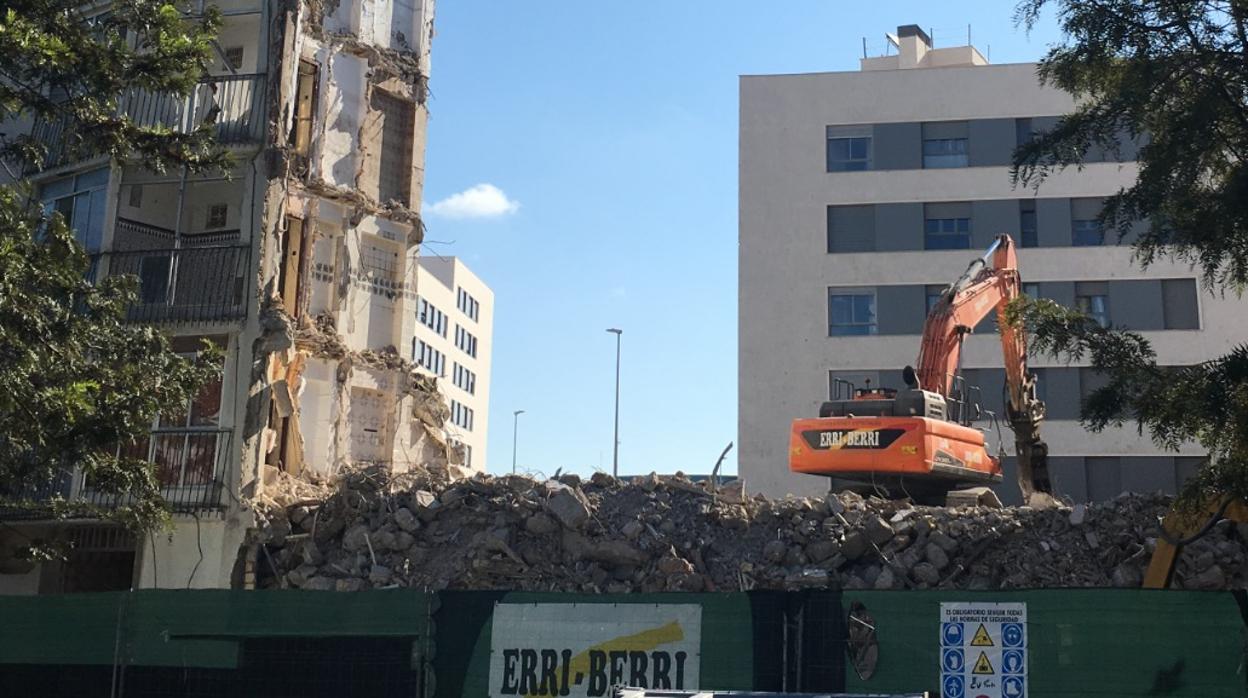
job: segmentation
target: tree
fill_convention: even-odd
[[[146,437],[157,415],[179,411],[218,370],[219,356],[210,350],[192,361],[173,352],[167,337],[154,328],[126,323],[126,308],[137,299],[138,281],[131,276],[90,281],[91,262],[59,213],[47,216],[25,185],[0,186],[0,488],[9,506],[50,508],[53,515],[111,518],[143,530],[160,524],[168,515],[152,464],[126,455],[125,445]],[[54,120],[61,124],[68,156],[76,158],[105,154],[122,161],[140,161],[150,168],[184,167],[196,171],[221,167],[228,161],[224,150],[213,143],[210,127],[185,133],[133,121],[118,108],[123,94],[135,89],[186,97],[210,61],[217,14],[189,19],[170,4],[148,0],[116,0],[91,17],[84,16],[74,0],[10,0],[0,11],[0,121],[11,124],[20,119]],[[77,467],[96,492],[117,495],[123,507],[94,507],[53,497],[50,501],[32,501],[53,490]],[[9,161],[39,164],[47,148],[27,137],[6,138],[0,152]]]
[[[1103,229],[1119,235],[1143,228],[1134,244],[1137,262],[1146,267],[1160,258],[1174,258],[1199,267],[1207,290],[1239,294],[1248,280],[1248,3],[1243,0],[1024,0],[1016,7],[1016,20],[1030,29],[1046,7],[1055,7],[1065,39],[1050,49],[1039,65],[1039,79],[1076,95],[1078,106],[1052,129],[1016,150],[1013,175],[1017,183],[1035,186],[1056,168],[1079,167],[1089,147],[1117,152],[1123,136],[1139,141],[1139,175],[1134,184],[1106,200],[1101,219]],[[1248,346],[1241,345],[1226,355],[1195,366],[1161,367],[1148,341],[1137,333],[1103,328],[1083,315],[1046,301],[1027,300],[1010,309],[1013,320],[1025,322],[1038,349],[1073,360],[1086,356],[1108,379],[1108,384],[1092,393],[1081,407],[1083,424],[1094,430],[1133,421],[1160,446],[1172,449],[1194,440],[1210,452],[1210,464],[1183,489],[1182,500],[1191,505],[1228,493],[1248,497]]]
[[[86,17],[80,9],[88,4],[72,0],[8,0],[0,11],[0,122],[24,118],[64,124],[60,139],[69,157],[107,154],[120,160],[134,158],[157,170],[184,165],[197,169],[221,166],[226,162],[226,152],[213,143],[211,125],[205,124],[187,134],[163,126],[138,123],[118,108],[123,96],[140,91],[186,97],[195,86],[213,55],[213,39],[220,24],[220,12],[211,7],[201,19],[187,19],[174,4],[165,0],[115,0]],[[24,135],[6,140],[0,152],[6,159],[41,163],[47,154],[46,145]]]

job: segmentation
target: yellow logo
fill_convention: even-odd
[[[904,454],[911,455],[917,455],[917,446],[902,446],[900,451]]]

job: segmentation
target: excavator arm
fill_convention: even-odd
[[[1021,294],[1021,284],[1014,244],[1008,235],[999,235],[982,257],[972,262],[964,274],[944,291],[925,322],[917,370],[918,387],[937,393],[948,399],[954,396],[956,376],[960,373],[962,345],[966,335],[992,311],[996,310],[1004,359],[1007,393],[1006,410],[1015,438],[1019,484],[1025,502],[1030,502],[1034,493],[1052,493],[1047,467],[1047,447],[1040,437],[1039,426],[1044,417],[1044,403],[1037,399],[1034,375],[1027,369],[1026,342],[1023,330],[1006,322],[1005,312],[1008,303]]]

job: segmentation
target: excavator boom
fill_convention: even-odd
[[[987,452],[982,431],[971,426],[974,416],[960,377],[962,342],[990,312],[997,312],[1006,376],[1006,416],[1014,433],[1020,485],[1025,502],[1035,494],[1051,491],[1047,471],[1047,448],[1040,438],[1039,425],[1044,416],[1044,403],[1037,399],[1034,376],[1027,369],[1025,337],[1022,328],[1006,323],[1006,306],[1022,292],[1016,250],[1009,235],[999,235],[983,256],[974,260],[960,278],[944,290],[925,321],[917,372],[907,367],[905,378],[908,389],[901,392],[889,389],[859,390],[848,399],[824,402],[819,419],[797,419],[792,428],[790,442],[790,467],[793,471],[875,482],[897,482],[907,489],[926,485],[947,490],[958,484],[980,484],[1001,480],[1001,461]]]

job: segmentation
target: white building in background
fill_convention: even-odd
[[[1028,293],[1084,309],[1105,322],[1140,332],[1150,341],[1163,365],[1194,364],[1225,353],[1248,329],[1243,301],[1200,293],[1199,274],[1188,266],[1162,259],[1145,271],[1132,261],[1132,249],[1096,227],[1101,202],[1135,180],[1134,146],[1126,143],[1121,154],[1090,153],[1085,168],[1054,173],[1037,192],[1012,187],[1008,169],[1014,147],[1073,108],[1071,95],[1038,84],[1035,64],[990,65],[973,46],[933,49],[921,28],[899,27],[899,54],[862,60],[861,71],[741,77],[740,83],[739,224],[739,470],[751,490],[775,495],[827,491],[827,480],[788,472],[786,451],[791,420],[817,415],[820,403],[832,396],[834,379],[900,388],[902,367],[915,364],[928,303],[1001,233],[1010,233],[1019,245],[1020,271]],[[1204,461],[1200,449],[1162,453],[1132,425],[1092,435],[1078,424],[1080,399],[1099,383],[1090,369],[1035,356],[1030,358],[1049,412],[1042,432],[1051,449],[1050,468],[1058,491],[1077,501],[1113,497],[1123,491],[1171,490]],[[963,356],[967,383],[981,385],[985,408],[1002,415],[1002,349],[990,319],[968,338]],[[1003,497],[1017,498],[1012,459],[1007,459]]]
[[[451,416],[446,428],[451,442],[464,446],[463,465],[477,471],[485,472],[494,302],[492,290],[457,257],[420,257],[416,275],[416,324],[411,346],[411,360],[440,378],[440,386],[447,399]]]

